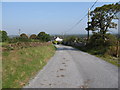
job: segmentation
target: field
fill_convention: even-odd
[[[44,65],[46,65],[47,61],[53,56],[55,51],[55,47],[54,46],[50,44],[50,45],[39,46],[35,47],[31,47],[19,49],[12,50],[10,51],[6,51],[2,52],[2,57],[3,55],[2,60],[3,60],[2,63],[2,68],[3,72],[2,77],[3,75],[2,80],[2,87],[5,88],[20,88],[27,84],[30,79],[36,75],[39,70],[43,68]]]

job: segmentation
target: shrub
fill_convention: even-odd
[[[8,41],[9,37],[8,39],[7,32],[5,31],[0,31],[0,42],[3,42]]]
[[[36,39],[38,37],[34,34],[33,34],[28,38],[31,39]]]
[[[41,32],[37,35],[37,39],[38,39],[42,41],[46,41],[45,42],[52,40],[51,39],[50,35],[45,33],[46,32]]]
[[[28,36],[24,33],[23,33],[19,36],[24,39],[28,39]]]
[[[105,47],[103,48],[116,45],[117,41],[117,38],[114,36],[110,34],[103,34],[105,35],[98,33],[94,33],[91,37],[88,44],[88,47],[93,48]]]
[[[65,38],[62,43],[66,45],[69,45],[74,42],[77,43],[82,42],[82,39],[76,36],[72,36]]]
[[[51,42],[54,44],[62,44],[62,41],[57,41],[55,40]]]
[[[102,54],[100,55],[108,54],[106,55],[116,56],[116,49],[117,43],[117,39],[114,35],[108,34],[103,34],[105,35],[98,33],[94,33],[91,37],[86,47],[88,48],[85,48],[89,50],[87,51],[89,51],[93,54],[97,55]]]
[[[54,44],[58,44],[58,42],[56,41],[51,42]]]
[[[9,38],[9,43],[13,43],[22,42],[31,42],[33,40],[29,39],[20,37],[15,37],[10,39]]]

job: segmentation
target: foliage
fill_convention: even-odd
[[[6,31],[0,31],[0,42],[3,42],[8,41],[10,43],[25,42],[32,42],[41,41],[45,41],[46,42],[51,40],[51,36],[50,35],[45,33],[46,32],[41,32],[37,35],[33,34],[28,38],[28,36],[24,33],[21,34],[20,37],[18,37],[8,38],[7,33]]]
[[[105,54],[108,55],[112,56],[117,57],[117,47],[115,46],[110,46],[108,50],[107,50]],[[120,46],[119,47],[120,49]]]
[[[57,41],[55,40],[51,42],[54,44],[62,44],[62,42],[61,41]]]
[[[46,32],[41,32],[37,35],[37,39],[38,39],[42,41],[46,41],[45,42],[52,40],[51,39],[50,35],[45,33]]]
[[[36,39],[38,37],[34,34],[33,34],[28,38],[31,39]]]
[[[46,63],[48,59],[52,56],[53,56],[53,55],[55,51],[55,49],[53,45],[49,45],[49,46],[44,45],[44,46],[35,47],[25,48],[18,50],[14,50],[11,52],[7,52],[9,51],[2,52],[3,65],[2,66],[2,82],[3,88],[21,88],[28,83],[31,78],[32,77],[36,75],[39,70],[43,68],[43,67]]]
[[[101,7],[94,8],[96,9],[90,13],[92,21],[88,23],[89,25],[90,26],[85,29],[88,30],[88,29],[92,31],[93,33],[93,34],[88,42],[86,46],[86,48],[84,48],[84,50],[91,53],[91,54],[98,55],[105,55],[105,54],[113,56],[117,56],[116,49],[115,49],[117,46],[117,38],[113,35],[106,33],[108,32],[110,28],[116,28],[117,25],[114,21],[113,23],[113,19],[117,19],[116,15],[115,14],[120,11],[120,4],[117,3],[115,4],[104,5]]]
[[[31,40],[27,38],[17,37],[13,37],[15,38],[10,38],[9,41],[9,43],[13,43],[22,42],[31,42]]]
[[[68,44],[66,45],[73,43],[77,43],[82,42],[82,39],[80,37],[74,36],[70,36],[65,38],[64,37],[63,44]]]
[[[90,48],[94,47],[93,48],[101,47],[105,47],[103,48],[111,46],[116,45],[117,41],[117,38],[113,35],[109,34],[105,34],[103,37],[103,34],[98,33],[94,33],[91,37],[88,44]]]
[[[28,39],[28,36],[24,33],[23,33],[19,36],[23,39]]]
[[[73,42],[78,38],[74,36],[69,36],[71,37],[66,37],[64,40],[64,41],[69,42]]]
[[[9,39],[7,35],[7,32],[5,31],[0,31],[0,42],[4,42],[8,40]]]
[[[76,38],[78,37],[73,36],[71,36],[69,37],[65,38],[67,39],[63,39],[69,42],[73,42],[78,39]]]
[[[89,21],[89,26],[87,29],[86,27],[87,31],[89,27],[89,31],[90,30],[94,31],[98,30],[98,32],[100,32],[102,34],[106,34],[106,32],[107,32],[109,28],[116,28],[117,24],[111,21],[114,19],[117,19],[115,15],[119,10],[120,12],[120,4],[116,4],[118,3],[114,4],[104,5],[102,7],[98,7],[93,11],[92,11],[90,15],[91,15],[92,19],[91,17],[92,21],[90,23]]]
[[[58,44],[58,41],[53,40],[55,41],[51,42],[54,44]]]

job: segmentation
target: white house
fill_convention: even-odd
[[[58,37],[54,40],[56,41],[61,42],[64,40]]]

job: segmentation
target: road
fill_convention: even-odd
[[[34,79],[30,80],[29,84],[23,88],[118,88],[118,69],[117,67],[98,58],[94,56],[78,50],[69,46],[57,45],[56,44],[57,50],[55,54],[49,61],[47,65],[38,73]]]

